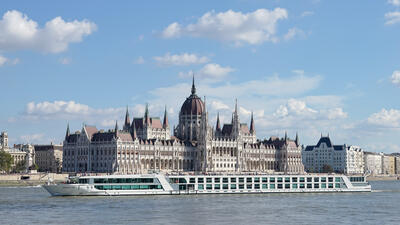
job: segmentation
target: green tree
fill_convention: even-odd
[[[333,171],[333,170],[332,166],[325,164],[322,169],[323,171],[321,172],[326,173],[332,173]]]
[[[13,170],[18,173],[23,172],[26,170],[26,161],[24,160],[22,160],[18,162],[15,166]]]
[[[1,150],[0,153],[0,171],[4,171],[8,173],[11,169],[12,165],[14,161],[13,157],[8,153],[3,150]]]

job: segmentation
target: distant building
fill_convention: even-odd
[[[0,135],[0,150],[2,150],[10,154],[11,155],[13,159],[13,163],[12,167],[13,167],[22,161],[25,161],[26,169],[27,170],[31,167],[33,162],[34,156],[33,146],[28,144],[20,144],[16,145],[12,148],[11,149],[8,145],[8,136],[7,132],[2,131]]]
[[[1,131],[0,138],[0,150],[4,150],[8,148],[8,136],[7,132],[3,131],[2,133]]]
[[[372,175],[379,175],[383,173],[383,153],[367,152],[365,152],[364,155],[365,172]]]
[[[38,167],[40,172],[61,172],[62,168],[63,156],[63,146],[61,145],[49,144],[51,145],[36,145],[34,146],[35,152],[35,163]]]
[[[127,109],[122,131],[116,122],[114,130],[105,131],[99,130],[92,126],[84,125],[80,131],[71,134],[68,126],[63,146],[63,171],[72,173],[81,172],[138,173],[145,173],[154,171],[175,172],[181,171],[204,172],[271,172],[278,171],[286,173],[303,173],[304,169],[301,158],[301,149],[298,137],[294,140],[289,139],[286,134],[284,138],[277,138],[273,137],[264,141],[257,140],[253,115],[250,119],[250,126],[240,121],[236,102],[231,122],[221,125],[218,115],[215,128],[209,125],[209,120],[205,102],[197,96],[195,84],[193,80],[191,92],[182,105],[179,114],[179,123],[173,130],[174,137],[170,133],[170,128],[166,109],[162,121],[157,117],[150,117],[147,105],[143,117],[133,118],[131,123]]]
[[[316,146],[308,146],[302,150],[302,155],[303,163],[306,171],[311,172],[326,172],[323,168],[331,168],[335,172],[339,173],[354,174],[364,174],[364,169],[363,150],[359,147],[355,146],[339,145],[333,145],[328,135],[325,137],[321,135],[321,137]]]
[[[389,155],[383,155],[383,174],[388,175],[394,175],[395,173],[395,156]]]

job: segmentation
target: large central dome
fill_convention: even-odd
[[[182,105],[180,114],[183,115],[200,115],[203,113],[204,109],[204,104],[202,100],[196,95],[196,89],[194,83],[194,77],[193,80],[191,94],[185,101]]]

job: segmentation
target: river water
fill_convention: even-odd
[[[390,224],[400,224],[400,181],[377,181],[370,182],[374,191],[370,193],[315,193],[287,194],[239,194],[187,196],[96,197],[51,197],[42,187],[0,187],[0,224],[138,224],[309,224],[375,224],[379,225]]]

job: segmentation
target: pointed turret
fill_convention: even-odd
[[[132,128],[132,135],[134,140],[137,139],[137,134],[135,125],[133,123]]]
[[[286,142],[288,137],[287,136],[287,131],[285,131],[285,135],[284,139]]]
[[[250,133],[254,134],[253,133],[255,132],[255,128],[253,116],[253,112],[252,111],[251,116],[250,129]]]
[[[128,105],[126,108],[125,122],[123,128],[124,130],[128,131],[130,126],[130,121],[128,109]]]
[[[150,125],[150,120],[148,107],[148,103],[146,103],[145,113],[144,118],[145,116],[144,121],[144,122],[146,125]]]
[[[193,75],[192,82],[192,86],[191,91],[192,95],[195,95],[196,93],[195,82],[194,77],[194,73]]]
[[[299,139],[298,134],[296,131],[296,135],[295,142],[298,147],[299,145]]]
[[[169,127],[169,125],[167,113],[167,107],[165,106],[164,118],[163,123],[163,128],[165,128]]]
[[[219,132],[221,131],[220,121],[219,117],[219,113],[218,111],[217,118],[216,127],[216,131]]]
[[[114,131],[115,133],[116,138],[118,135],[118,124],[116,119],[115,129]]]
[[[68,122],[67,127],[65,139],[67,139],[70,134],[69,124]]]

